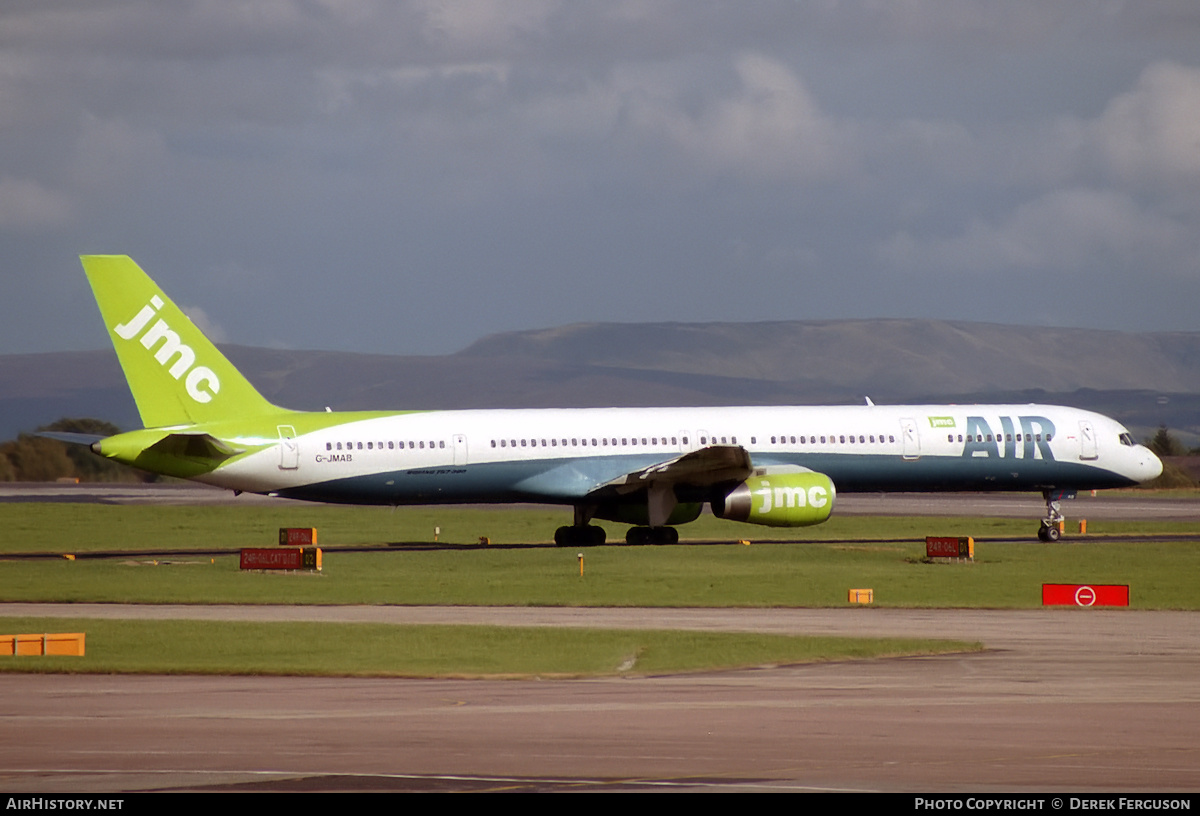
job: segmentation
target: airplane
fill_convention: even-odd
[[[868,398],[862,406],[536,409],[304,412],[277,407],[264,398],[129,256],[86,254],[81,260],[145,427],[105,438],[63,433],[55,437],[89,444],[94,453],[148,471],[234,490],[318,502],[390,506],[475,503],[538,503],[572,506],[575,520],[554,532],[559,546],[603,545],[606,533],[594,519],[630,524],[627,543],[677,544],[676,526],[697,519],[706,503],[716,517],[772,527],[816,525],[829,519],[838,493],[934,491],[1041,491],[1047,508],[1037,536],[1044,541],[1059,540],[1062,500],[1081,490],[1131,486],[1160,475],[1162,462],[1115,420],[1093,412],[1053,405],[876,405]]]

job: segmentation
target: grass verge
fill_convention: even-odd
[[[1092,541],[1087,543],[1033,544],[976,544],[976,561],[968,563],[928,563],[919,543],[793,543],[744,546],[600,547],[580,551],[552,548],[326,553],[323,573],[239,572],[237,557],[143,557],[66,560],[0,561],[0,601],[156,603],[339,604],[698,607],[825,607],[846,605],[848,588],[872,588],[877,606],[923,607],[1034,608],[1041,605],[1041,583],[1129,584],[1132,607],[1146,609],[1200,609],[1200,542],[1125,543]],[[583,552],[584,574],[580,576],[578,552]]]
[[[0,657],[0,672],[362,676],[448,678],[567,678],[597,676],[671,674],[826,661],[978,651],[981,644],[920,639],[810,637],[677,631],[427,625],[339,624],[0,618],[5,633],[86,632],[86,654],[82,657]]]

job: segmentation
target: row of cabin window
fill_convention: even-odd
[[[820,444],[855,444],[876,443],[877,439],[875,435],[862,435],[856,436],[852,435],[824,436],[813,436],[809,437],[802,435],[798,436],[778,436],[778,443],[775,436],[771,437],[771,444],[818,444],[818,438]],[[886,437],[881,434],[877,437],[879,443],[889,442],[894,444],[895,440],[894,434]]]
[[[1042,441],[1042,434],[1016,434],[1015,441],[1019,442],[1026,441]],[[981,434],[977,435],[966,435],[965,442],[985,442],[985,436]],[[995,442],[1004,441],[1010,442],[1014,441],[1013,434],[1004,434],[1004,440],[1001,440],[999,433],[995,435]],[[948,442],[955,442],[955,434],[948,434]],[[986,442],[993,442],[993,434],[986,434]],[[956,437],[958,442],[964,442],[964,436],[960,434]],[[1045,441],[1051,442],[1052,434],[1046,434]]]
[[[406,448],[411,449],[445,449],[444,441],[432,441],[427,442],[423,441],[411,441],[365,442],[365,450],[384,449],[393,450]],[[336,450],[364,450],[364,442],[356,442],[336,443]],[[327,451],[335,450],[335,443],[327,442],[326,447]]]
[[[666,437],[652,437],[650,438],[597,438],[545,439],[509,439],[491,440],[491,447],[549,447],[568,446],[577,447],[590,445],[594,447],[610,446],[644,446],[679,445],[679,437],[671,437],[669,441]],[[688,438],[683,436],[683,444],[688,444]],[[702,444],[707,444],[706,437],[701,437]],[[732,438],[736,445],[736,437]],[[716,436],[712,441],[716,443]]]

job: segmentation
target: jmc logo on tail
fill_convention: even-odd
[[[182,342],[178,333],[172,330],[164,320],[160,318],[140,338],[141,345],[149,351],[161,340],[161,345],[153,357],[165,368],[173,357],[178,357],[167,371],[176,380],[180,380],[186,373],[185,386],[187,394],[198,403],[208,403],[220,390],[220,382],[215,372],[205,366],[194,366],[196,355],[190,346]],[[125,340],[133,340],[147,325],[163,305],[162,299],[155,295],[128,323],[118,324],[113,330],[117,336]]]

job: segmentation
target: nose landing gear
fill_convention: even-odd
[[[1043,497],[1046,503],[1046,516],[1041,520],[1038,535],[1039,540],[1046,542],[1055,542],[1061,539],[1061,525],[1066,520],[1061,511],[1061,500],[1075,498],[1075,491],[1059,490],[1043,490]]]

